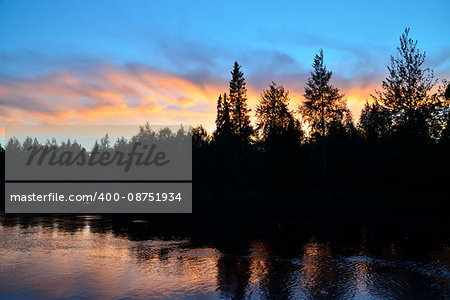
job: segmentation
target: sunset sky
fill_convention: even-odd
[[[411,28],[411,37],[419,41],[419,49],[427,51],[426,66],[433,68],[437,78],[450,78],[450,1],[301,1],[260,1],[251,3],[242,1],[222,1],[214,4],[210,1],[0,1],[0,125],[17,124],[141,124],[146,121],[155,124],[203,124],[210,130],[214,128],[217,94],[227,91],[231,68],[236,59],[241,65],[248,83],[250,108],[254,108],[261,92],[272,80],[290,90],[292,108],[296,108],[302,100],[301,96],[315,54],[320,48],[324,49],[326,66],[334,72],[333,83],[342,90],[354,115],[358,116],[363,103],[387,75],[386,66],[399,43],[398,39],[406,26]]]

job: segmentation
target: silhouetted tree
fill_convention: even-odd
[[[35,147],[38,147],[39,145],[39,143],[37,139],[36,138],[32,139],[32,138],[27,136],[22,145],[22,150],[23,148],[26,152],[27,151]]]
[[[232,78],[229,85],[229,99],[231,106],[231,118],[233,125],[234,130],[238,137],[241,145],[248,144],[254,132],[250,122],[250,118],[249,113],[251,110],[247,108],[247,92],[245,80],[243,72],[240,70],[241,66],[236,62],[234,64],[233,71],[231,72]]]
[[[282,167],[286,162],[293,164],[296,159],[303,135],[303,132],[299,121],[294,116],[294,112],[288,108],[289,96],[288,91],[282,86],[277,86],[273,81],[267,90],[262,91],[260,102],[257,106],[256,112],[257,120],[257,128],[261,134],[261,144],[266,151],[267,159],[267,164],[272,164],[272,171],[287,175],[283,170],[275,170]],[[283,159],[283,164],[278,160]]]
[[[382,106],[377,102],[370,104],[367,101],[361,112],[360,118],[358,124],[358,128],[362,136],[370,141],[373,141],[388,136],[391,130],[391,115],[390,111],[386,108]]]
[[[93,154],[100,152],[100,145],[97,140],[96,140],[94,145],[91,150],[91,153],[95,153]]]
[[[344,114],[344,120],[343,124],[347,135],[353,137],[357,135],[358,133],[357,129],[353,120],[352,114],[350,110],[346,110],[346,111]]]
[[[397,48],[399,54],[395,57],[391,55],[391,63],[388,67],[389,76],[382,83],[382,91],[376,91],[376,95],[371,95],[374,99],[383,106],[389,109],[393,115],[394,124],[398,132],[405,136],[411,135],[424,137],[428,137],[428,130],[427,121],[435,105],[435,98],[428,94],[437,81],[434,78],[433,71],[428,68],[423,68],[426,53],[420,51],[417,47],[417,42],[409,38],[409,28],[406,28],[404,33],[400,36],[400,47]]]
[[[177,131],[175,135],[175,140],[179,143],[183,143],[187,140],[185,139],[191,138],[191,133],[190,131],[186,131],[183,125],[180,125],[180,127]]]
[[[327,131],[327,138],[340,139],[344,138],[344,139],[348,137],[353,136],[356,134],[356,128],[353,122],[353,119],[351,114],[349,110],[345,110],[341,119],[341,116],[339,119],[333,120],[327,125],[328,130]]]
[[[115,141],[114,148],[115,150],[119,150],[119,151],[123,149],[127,146],[127,140],[122,136],[121,138],[117,138],[116,143]]]
[[[322,139],[322,162],[324,176],[326,173],[326,152],[325,137],[329,129],[333,127],[334,129],[342,123],[345,115],[348,110],[346,106],[346,102],[343,98],[343,94],[340,94],[339,89],[330,84],[330,80],[332,75],[332,71],[327,71],[324,61],[323,51],[321,48],[315,56],[311,75],[306,84],[304,96],[306,99],[300,107],[300,112],[302,116],[310,126],[312,132],[312,136],[320,135]]]
[[[105,136],[101,138],[100,143],[100,150],[103,151],[109,151],[111,148],[111,144],[110,139],[108,134],[105,134]]]
[[[450,83],[448,83],[446,90],[445,88],[445,92],[444,96],[446,100],[450,100]]]
[[[446,123],[444,129],[443,129],[441,134],[440,141],[443,144],[450,144],[450,113],[447,113]]]
[[[267,140],[274,136],[283,134],[288,131],[290,123],[294,121],[293,112],[288,108],[289,96],[288,98],[289,92],[285,90],[283,85],[277,86],[275,82],[272,82],[268,89],[262,92],[260,102],[257,106],[256,110],[257,124],[257,129],[261,131],[263,140]]]
[[[314,59],[313,68],[311,75],[306,84],[304,96],[306,99],[300,107],[301,114],[310,126],[313,133],[319,133],[322,137],[326,136],[327,128],[334,122],[343,122],[345,114],[348,111],[345,100],[343,100],[343,94],[340,94],[339,89],[330,84],[332,72],[327,70],[324,64],[323,50],[321,49]]]
[[[196,148],[201,148],[209,144],[210,139],[208,134],[206,130],[202,125],[198,125],[198,126],[192,128],[192,139],[193,147]]]
[[[213,135],[215,141],[225,140],[224,141],[229,140],[233,133],[233,123],[231,122],[230,111],[230,103],[227,98],[227,94],[219,95],[217,103],[216,129]]]
[[[168,142],[166,141],[171,141],[175,138],[175,134],[173,133],[169,127],[162,127],[158,132],[158,140],[162,140]]]
[[[134,135],[129,143],[133,143],[140,142],[144,144],[150,144],[154,143],[157,139],[157,135],[156,134],[153,130],[148,122],[146,122],[144,126],[140,126],[138,134]]]
[[[445,131],[448,126],[448,121],[450,118],[450,99],[446,99],[446,93],[449,84],[447,80],[443,78],[441,85],[438,86],[437,92],[431,95],[431,105],[424,111],[427,117],[426,124],[428,128],[428,133],[434,143],[435,142],[441,140],[441,136],[446,133]]]
[[[3,146],[0,142],[0,170],[3,170],[5,165],[5,148],[3,148]],[[6,175],[2,172],[3,175],[0,175],[0,182],[1,180],[2,176]],[[0,186],[0,190],[3,190],[3,188],[4,187]],[[0,209],[2,208],[0,204]]]
[[[5,149],[7,153],[17,153],[21,151],[21,145],[19,141],[16,137],[12,137],[7,141]]]
[[[440,88],[440,91],[438,92],[438,96],[442,105],[442,107],[439,112],[441,117],[443,121],[442,121],[441,125],[443,129],[440,135],[440,142],[447,145],[450,145],[450,83],[444,79],[443,84]]]

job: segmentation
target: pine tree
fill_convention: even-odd
[[[259,104],[256,109],[257,123],[257,129],[261,131],[264,140],[270,139],[271,137],[285,133],[289,128],[290,125],[294,118],[293,113],[288,107],[289,97],[289,92],[285,90],[283,85],[277,86],[275,82],[272,82],[268,89],[263,91]]]
[[[386,136],[390,133],[391,129],[391,115],[389,111],[377,102],[370,104],[367,101],[364,107],[361,112],[360,118],[358,124],[358,128],[362,135],[370,141],[376,140]]]
[[[217,103],[216,130],[213,135],[216,141],[221,140],[225,140],[229,138],[233,133],[233,128],[230,117],[230,104],[226,93],[222,94],[224,95],[219,95]]]
[[[192,127],[191,131],[192,135],[192,143],[194,148],[199,149],[208,145],[210,140],[208,133],[205,128],[201,125],[199,125],[195,127]]]
[[[450,84],[449,82],[445,90],[444,97],[446,100],[450,100]]]
[[[100,143],[100,151],[109,151],[111,147],[111,144],[110,139],[108,134],[105,135],[105,136],[101,138]],[[68,146],[69,148],[70,146],[70,144]],[[69,143],[71,142],[70,141],[69,139]]]
[[[247,108],[247,92],[245,80],[243,72],[240,70],[241,66],[235,61],[233,71],[231,72],[232,78],[229,85],[229,97],[230,105],[231,119],[233,126],[234,131],[238,137],[241,145],[249,143],[254,131],[251,125],[249,113],[251,110]]]
[[[329,82],[333,73],[327,70],[324,64],[323,50],[321,48],[318,54],[316,54],[313,62],[311,75],[306,84],[304,96],[306,99],[300,109],[301,115],[310,126],[313,136],[321,135],[323,173],[325,177],[326,173],[326,149],[325,138],[329,130],[339,128],[343,125],[344,118],[348,111],[345,100],[343,100],[343,94],[340,94],[339,89],[333,86]]]
[[[100,145],[97,140],[96,140],[94,145],[91,150],[90,155],[92,157],[96,155],[100,152]]]
[[[344,95],[340,93],[339,89],[333,86],[329,82],[333,73],[327,70],[324,64],[323,50],[320,49],[319,53],[315,55],[313,66],[312,64],[314,70],[310,73],[311,75],[306,84],[304,96],[306,99],[300,108],[300,112],[305,120],[310,126],[313,134],[318,133],[322,138],[326,136],[328,127],[334,122],[342,123],[344,119],[345,115],[348,111],[345,100],[342,99]]]
[[[448,112],[447,112],[443,130],[442,131],[440,137],[440,143],[448,145],[450,145],[450,113]]]
[[[441,130],[439,138],[440,142],[444,144],[450,145],[450,84],[447,79],[443,79],[442,84],[439,88],[438,92],[436,95],[440,104],[441,108],[437,110],[438,112],[438,118],[440,119],[439,126]]]
[[[420,51],[417,47],[417,42],[409,38],[409,28],[406,28],[404,33],[400,36],[400,47],[397,48],[398,53],[397,57],[391,56],[391,64],[387,67],[389,75],[382,83],[383,91],[376,91],[376,96],[372,96],[386,107],[390,109],[395,113],[403,112],[406,110],[412,110],[429,105],[430,99],[428,93],[436,83],[434,79],[433,71],[427,68],[421,68],[425,61],[426,53]]]
[[[417,47],[417,42],[409,38],[409,28],[406,28],[404,33],[400,36],[400,47],[397,48],[398,53],[397,57],[391,56],[391,65],[387,67],[389,74],[387,78],[382,82],[382,91],[375,91],[376,95],[372,95],[373,99],[392,112],[397,131],[405,135],[410,135],[428,137],[429,135],[427,123],[433,115],[433,111],[437,104],[434,97],[429,93],[437,82],[434,78],[433,71],[428,68],[422,67],[425,61],[426,53],[420,51]]]
[[[223,126],[223,104],[222,95],[219,95],[217,102],[217,109],[216,122],[215,120],[216,126],[216,132],[220,132],[220,131]]]

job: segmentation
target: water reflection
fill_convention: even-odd
[[[190,297],[194,298],[261,299],[384,299],[388,298],[419,299],[444,299],[450,297],[450,246],[446,230],[425,231],[416,229],[351,227],[321,230],[319,226],[296,225],[283,229],[269,227],[261,230],[235,231],[214,229],[210,235],[198,230],[188,232],[158,231],[158,226],[145,220],[115,219],[98,216],[51,216],[37,217],[0,215],[0,299],[33,298],[71,299],[88,298],[104,299],[133,298],[137,299]]]

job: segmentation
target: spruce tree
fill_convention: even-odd
[[[192,127],[191,131],[192,137],[192,142],[194,149],[198,149],[206,147],[209,144],[210,138],[207,131],[202,125],[197,125],[199,126]]]
[[[449,82],[445,90],[444,97],[446,100],[450,100],[450,84]]]
[[[226,93],[222,94],[224,95],[219,95],[217,103],[216,129],[213,135],[216,141],[229,139],[233,132],[233,128],[230,117],[230,104]]]
[[[434,79],[433,71],[427,68],[422,67],[425,61],[426,53],[420,51],[417,47],[417,42],[409,38],[409,28],[406,28],[404,33],[400,36],[400,47],[397,48],[398,56],[391,56],[391,64],[387,67],[389,75],[382,83],[382,91],[376,91],[375,99],[395,113],[401,113],[417,109],[429,105],[430,101],[429,91],[432,89],[436,82]]]
[[[222,95],[219,95],[217,102],[217,109],[216,122],[215,120],[216,126],[216,132],[219,133],[223,125],[223,104]]]
[[[310,73],[311,75],[306,84],[304,96],[306,100],[303,103],[300,108],[300,112],[302,116],[310,126],[311,130],[313,134],[319,134],[322,138],[326,136],[328,128],[335,122],[342,123],[344,119],[345,115],[348,111],[345,100],[342,99],[344,95],[340,93],[339,89],[330,84],[330,80],[332,75],[332,71],[327,71],[324,61],[323,50],[320,49],[319,53],[315,55],[313,66],[313,71]]]
[[[417,42],[409,37],[409,28],[406,28],[404,33],[400,36],[400,45],[397,49],[398,53],[397,56],[391,56],[391,63],[387,68],[389,73],[388,77],[382,82],[382,91],[377,91],[373,98],[384,107],[391,111],[395,125],[396,131],[404,136],[413,136],[417,137],[428,138],[430,134],[427,123],[433,118],[434,111],[437,105],[436,98],[432,96],[430,92],[436,83],[432,70],[422,67],[425,61],[426,53],[420,51],[417,47]]]
[[[358,128],[363,137],[370,141],[374,141],[387,136],[391,130],[391,115],[389,111],[377,102],[370,104],[367,101],[364,107],[361,112],[360,118],[358,124]]]
[[[247,92],[245,80],[243,72],[240,70],[241,66],[235,61],[233,71],[231,72],[232,78],[229,85],[229,97],[230,105],[231,119],[233,126],[234,131],[238,138],[241,146],[249,143],[254,131],[251,125],[249,113],[251,110],[247,108]]]
[[[288,107],[289,97],[289,92],[285,90],[283,85],[277,86],[275,82],[272,82],[268,89],[262,92],[260,102],[256,108],[257,124],[257,129],[261,131],[264,140],[271,138],[273,136],[282,134],[286,132],[294,118],[293,113]]]
[[[345,100],[342,99],[344,95],[340,93],[339,89],[330,84],[330,80],[332,75],[332,71],[327,71],[324,61],[323,51],[321,48],[318,54],[316,54],[313,62],[311,75],[306,84],[304,96],[306,100],[300,108],[300,112],[302,116],[309,125],[313,136],[321,136],[323,173],[326,176],[326,149],[325,138],[329,130],[343,127],[344,118],[348,111]]]

